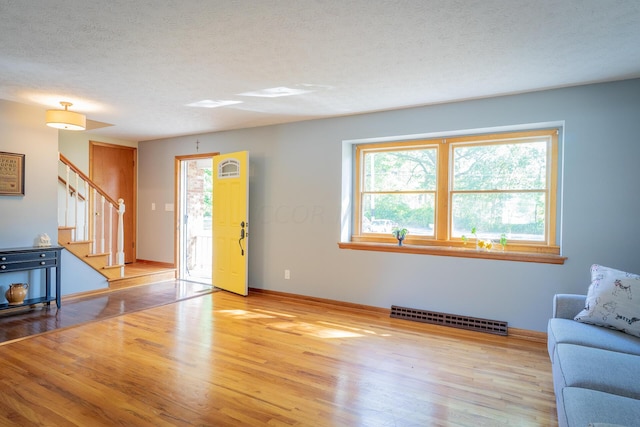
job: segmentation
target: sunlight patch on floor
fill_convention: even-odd
[[[378,333],[373,330],[324,321],[319,321],[314,324],[292,320],[298,316],[280,312],[258,309],[253,310],[233,309],[217,310],[215,312],[234,319],[243,320],[268,319],[280,319],[281,321],[268,322],[264,325],[268,328],[291,334],[311,336],[324,339],[329,338],[351,338],[369,336],[375,336],[386,337],[392,335],[387,333]]]
[[[260,312],[263,313],[271,314],[275,316],[293,318],[298,316],[293,315],[285,314],[281,312],[277,312],[260,309],[255,309],[254,311]]]
[[[302,335],[307,335],[322,338],[343,338],[362,337],[363,335],[354,332],[332,328],[319,325],[316,325],[303,322],[279,322],[277,323],[270,323],[267,327],[286,332]]]
[[[256,319],[273,318],[276,316],[259,313],[257,313],[250,311],[238,309],[232,310],[218,310],[214,312],[219,313],[238,319]]]
[[[339,328],[348,329],[354,331],[364,334],[382,336],[391,336],[391,334],[380,334],[376,332],[371,330],[354,327],[346,326],[341,324],[337,324],[330,322],[322,321],[317,322],[324,325],[339,327]]]

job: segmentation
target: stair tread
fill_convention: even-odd
[[[110,254],[108,253],[95,253],[93,254],[87,254],[86,257],[96,257],[107,256]]]

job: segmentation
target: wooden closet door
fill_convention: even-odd
[[[90,178],[112,198],[116,201],[120,198],[124,199],[125,206],[124,223],[124,253],[125,263],[135,262],[136,208],[136,162],[137,152],[135,148],[101,143],[90,141]]]

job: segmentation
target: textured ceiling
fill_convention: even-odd
[[[62,101],[74,102],[72,110],[85,113],[93,126],[112,124],[95,130],[96,134],[134,140],[144,140],[399,108],[629,78],[640,77],[640,0],[183,0],[0,0],[0,99],[52,108]],[[280,87],[300,90],[307,93],[283,97],[248,97],[242,93]],[[214,109],[187,106],[203,100],[242,102]]]

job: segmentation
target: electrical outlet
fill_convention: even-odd
[[[284,279],[289,280],[290,278],[290,270],[286,269],[284,271]]]

